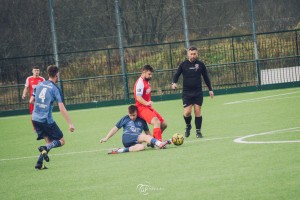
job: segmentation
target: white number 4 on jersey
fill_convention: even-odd
[[[42,102],[43,104],[45,99],[47,88],[43,88],[38,97],[42,100]]]

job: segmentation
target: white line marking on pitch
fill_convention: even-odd
[[[104,151],[112,150],[110,149],[100,149],[98,150],[83,151],[77,152],[69,152],[65,153],[53,154],[49,154],[52,156],[57,156],[72,155],[74,154],[89,153]],[[27,159],[36,158],[39,156],[37,155],[33,156],[22,157],[12,158],[8,158],[0,159],[0,163],[2,161],[7,161],[18,160]]]
[[[90,153],[98,152],[103,151],[109,151],[114,148],[109,148],[111,149],[105,149],[93,150],[87,151],[71,152],[55,154],[50,154],[50,156],[58,156],[71,155],[75,154]],[[217,140],[230,139],[238,137],[241,137],[239,136],[232,136],[228,137],[224,137],[214,138],[203,139],[193,140],[185,141],[186,143],[197,142],[210,141]],[[0,159],[0,163],[2,161],[9,161],[18,160],[29,159],[36,158],[39,156],[37,155],[33,156],[20,157],[12,158],[6,158]]]
[[[240,136],[233,136],[223,137],[213,138],[201,139],[185,141],[185,143],[201,142],[208,141],[221,140],[225,139],[238,138],[234,140],[234,141],[238,143],[251,143],[251,142],[248,142],[242,140],[244,139],[255,136],[265,134],[269,134],[281,132],[286,132],[292,130],[300,131],[300,127],[295,127],[297,128],[291,128],[287,129],[279,130],[268,132],[250,135],[242,137]],[[51,154],[51,156],[59,156],[70,155],[86,153],[91,153],[104,151],[108,151],[112,149],[112,148],[108,149],[102,149],[85,151],[73,152],[62,153],[56,154]],[[33,156],[22,157],[10,158],[6,158],[0,159],[0,163],[2,161],[8,161],[19,160],[36,158],[39,156],[37,155]],[[269,143],[283,143],[300,142],[300,140],[295,140],[293,141],[279,141],[259,142],[252,142],[252,143],[258,143],[262,144]]]
[[[300,127],[293,127],[295,128],[290,128],[279,130],[277,130],[266,132],[255,134],[249,135],[235,139],[234,142],[238,143],[247,144],[270,144],[287,143],[296,143],[300,142],[300,140],[296,140],[278,141],[244,141],[244,139],[250,138],[252,137],[264,135],[271,134],[282,133],[289,132],[293,131],[300,132]]]
[[[263,100],[270,98],[281,96],[293,94],[300,93],[300,91],[295,91],[297,92],[293,92],[281,94],[268,96],[256,98],[251,99],[247,99],[243,100],[230,102],[224,103],[225,105],[236,104],[246,102],[253,102]]]

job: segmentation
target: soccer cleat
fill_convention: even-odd
[[[190,131],[192,127],[191,125],[187,125],[186,127],[185,136],[186,138],[190,136]]]
[[[117,150],[113,150],[110,152],[107,153],[109,154],[119,154],[118,150],[120,149],[115,149]]]
[[[41,153],[42,154],[45,161],[47,162],[51,161],[50,160],[48,156],[47,147],[45,146],[40,146],[38,149]]]
[[[43,170],[48,169],[45,165],[41,163],[37,163],[35,166],[35,169],[39,170]]]
[[[171,140],[167,140],[163,142],[159,145],[159,149],[165,149],[166,147],[166,145],[171,144]]]
[[[196,137],[199,138],[203,138],[202,133],[199,131],[196,132]]]

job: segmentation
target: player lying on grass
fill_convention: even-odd
[[[123,127],[123,131],[122,140],[124,147],[125,148],[120,148],[112,151],[107,154],[115,154],[129,152],[140,151],[145,149],[145,146],[141,143],[146,142],[147,144],[151,144],[154,145],[160,149],[164,148],[166,145],[171,143],[170,139],[163,142],[162,142],[154,138],[150,135],[150,132],[147,123],[142,119],[137,116],[137,107],[134,105],[130,105],[128,108],[128,115],[125,116],[119,120],[115,126],[110,131],[107,135],[106,137],[101,139],[100,142],[101,143],[105,142],[114,135],[117,131]],[[146,133],[141,133],[144,131]]]

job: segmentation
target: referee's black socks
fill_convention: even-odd
[[[202,121],[202,116],[198,117],[195,117],[195,126],[197,131],[201,131]]]
[[[191,124],[192,116],[188,116],[188,117],[183,116],[186,124],[188,126],[192,125]]]

